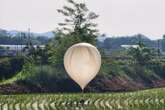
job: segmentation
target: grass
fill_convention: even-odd
[[[21,77],[22,73],[20,72],[11,78],[4,80],[0,80],[0,85],[11,84],[19,80],[22,76]]]
[[[161,88],[159,89],[155,89],[140,91],[136,92],[118,93],[95,93],[75,94],[32,94],[12,95],[0,95],[0,110],[73,110],[79,109],[90,110],[110,110],[108,109],[115,110],[164,110],[165,108],[165,88]]]

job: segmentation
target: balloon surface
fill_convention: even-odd
[[[79,43],[70,47],[66,52],[64,58],[64,65],[66,70],[69,75],[81,88],[83,90],[90,81],[96,76],[100,69],[101,63],[101,56],[99,52],[96,47],[88,43]]]

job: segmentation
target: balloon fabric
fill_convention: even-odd
[[[101,64],[101,56],[99,52],[96,47],[88,43],[79,43],[70,47],[66,52],[64,56],[64,65],[66,70],[68,74],[81,88],[83,90],[92,79],[96,76],[99,71]]]

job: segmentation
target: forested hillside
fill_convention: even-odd
[[[121,45],[136,45],[140,39],[147,47],[154,48],[158,48],[159,45],[161,50],[161,51],[165,51],[165,37],[162,37],[162,39],[154,40],[149,39],[148,37],[142,34],[136,34],[138,35],[126,36],[122,36],[110,37],[105,35],[99,36],[98,37],[97,41],[97,45],[99,48],[103,48],[109,51],[111,51],[121,49]],[[20,32],[18,31],[12,32],[2,29],[0,29],[0,45],[4,44],[9,45],[26,45],[29,39],[29,33],[27,32]],[[44,45],[48,43],[52,38],[56,36],[55,34],[53,36],[53,32],[47,32],[48,33],[38,34],[34,33],[30,33],[30,39],[33,45]]]
[[[51,38],[49,34],[51,33],[43,34],[45,33],[41,34],[32,33],[17,31],[12,32],[2,29],[0,29],[0,45],[3,45],[1,44],[6,45],[26,45],[29,40],[33,43],[31,44],[38,45],[42,45],[48,43],[49,39]]]
[[[98,46],[107,50],[112,51],[117,49],[121,49],[121,45],[135,45],[140,41],[142,41],[147,47],[152,48],[156,48],[154,49],[160,48],[162,52],[163,51],[164,53],[165,49],[165,37],[162,37],[162,39],[154,40],[149,39],[148,37],[142,34],[136,34],[138,35],[128,36],[124,36],[114,37],[110,37],[102,36],[102,38],[106,39],[102,41],[98,41]]]

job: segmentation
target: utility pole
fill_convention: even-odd
[[[30,39],[31,40],[30,36],[31,38],[30,29],[29,27],[28,29],[28,48],[30,48],[31,43]]]
[[[138,43],[141,48],[142,46],[142,39],[141,34],[138,34],[138,38],[139,42]]]
[[[23,53],[23,46],[22,48],[23,44],[23,39],[22,39],[23,37],[23,33],[21,31],[20,36],[20,53],[22,57]]]
[[[158,58],[160,58],[160,40],[158,40],[157,43],[157,50]]]

